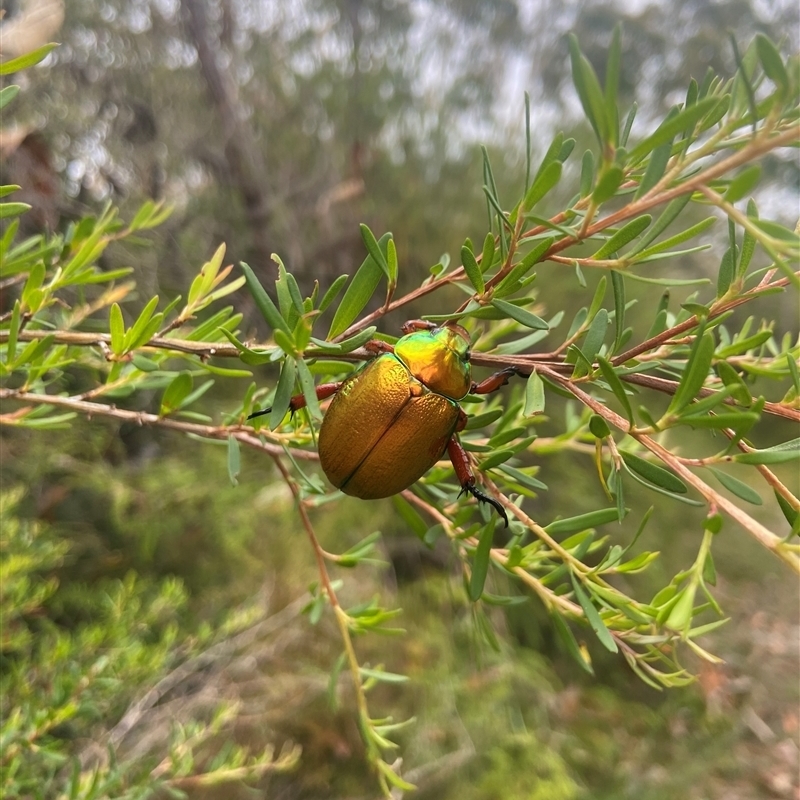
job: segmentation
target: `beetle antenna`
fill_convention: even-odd
[[[467,491],[480,502],[484,502],[489,504],[494,507],[500,517],[503,519],[505,528],[509,527],[508,517],[504,507],[495,499],[483,493],[472,484],[468,483],[463,486],[459,496]]]

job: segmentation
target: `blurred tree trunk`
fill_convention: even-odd
[[[268,198],[265,191],[267,183],[267,173],[264,159],[238,100],[237,86],[228,69],[222,65],[217,57],[219,49],[215,44],[209,29],[205,0],[181,0],[189,32],[197,50],[201,70],[220,119],[226,143],[225,153],[231,181],[241,195],[246,212],[248,225],[252,238],[251,243],[254,263],[263,267],[269,264],[274,247],[270,247],[268,231],[270,216]]]

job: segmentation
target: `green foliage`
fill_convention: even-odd
[[[794,535],[769,530],[742,507],[762,499],[753,482],[775,491],[785,519],[794,527],[800,503],[772,469],[798,458],[798,439],[769,445],[764,419],[798,417],[798,341],[776,332],[775,320],[739,322],[734,310],[761,297],[797,290],[800,238],[794,230],[759,216],[754,200],[736,208],[762,177],[757,162],[778,148],[798,145],[798,76],[761,34],[741,61],[737,79],[690,83],[686,102],[670,110],[654,129],[627,143],[635,108],[619,133],[620,34],[613,34],[604,87],[573,36],[570,49],[576,92],[597,139],[597,151],[583,157],[579,191],[550,219],[533,213],[538,203],[567,180],[574,141],[558,134],[529,182],[530,163],[514,204],[504,204],[486,148],[482,166],[489,221],[480,252],[466,238],[457,267],[442,259],[416,287],[396,297],[404,276],[394,236],[360,227],[366,258],[351,278],[340,276],[303,294],[298,280],[275,255],[277,278],[242,263],[243,274],[231,280],[222,245],[191,282],[186,301],[150,298],[133,313],[128,269],[102,271],[96,263],[110,245],[162,222],[169,210],[148,202],[126,226],[112,207],[71,227],[65,235],[15,241],[24,203],[0,202],[0,217],[12,219],[0,243],[0,277],[19,288],[12,309],[0,318],[0,397],[14,405],[0,420],[12,428],[53,429],[68,426],[76,415],[102,416],[228,444],[228,478],[239,480],[241,444],[272,459],[294,499],[320,571],[306,610],[314,623],[329,609],[341,638],[366,756],[385,794],[412,788],[393,765],[405,721],[372,717],[366,697],[375,687],[405,680],[385,667],[360,664],[354,640],[365,633],[396,634],[397,609],[384,609],[377,598],[340,604],[340,584],[328,571],[374,562],[376,534],[338,555],[322,550],[309,512],[340,497],[309,467],[320,415],[314,382],[339,379],[375,351],[366,346],[384,316],[434,294],[441,304],[432,321],[456,320],[473,335],[473,367],[510,368],[527,377],[504,395],[463,401],[473,419],[461,436],[486,492],[499,499],[511,519],[509,539],[497,541],[492,520],[462,493],[449,465],[439,464],[398,500],[403,519],[427,546],[446,536],[461,568],[476,630],[491,649],[501,649],[488,609],[517,602],[502,592],[508,581],[538,599],[570,656],[587,672],[594,670],[590,652],[572,630],[578,625],[652,688],[683,686],[693,679],[680,660],[686,648],[713,664],[716,660],[696,640],[724,622],[712,589],[717,581],[711,545],[727,517],[796,571],[800,569],[800,551]],[[56,729],[106,711],[126,682],[139,687],[166,667],[177,633],[169,621],[184,600],[175,581],[151,587],[131,577],[107,589],[103,615],[68,633],[48,624],[34,646],[30,614],[55,599],[53,584],[31,575],[57,565],[65,550],[54,544],[37,546],[31,529],[17,526],[41,560],[25,566],[21,547],[9,541],[9,621],[20,686],[9,686],[10,754],[9,781],[25,774],[30,740],[48,763],[43,779],[56,787],[66,752]],[[658,553],[632,550],[651,514],[628,511],[643,490],[708,511],[697,523],[700,546],[696,559],[645,602],[615,577],[647,570]],[[546,287],[536,293],[534,267],[574,268],[580,292],[593,269],[603,275],[564,331],[562,311],[545,313]],[[675,249],[705,233],[722,214],[729,220],[727,241],[715,263],[716,281],[653,272],[655,262],[671,267],[714,243]],[[199,401],[214,385],[253,375],[251,370],[221,366],[233,357],[248,366],[281,366],[275,389],[239,389],[240,400],[216,421]],[[576,499],[570,486],[549,485],[553,499],[542,509],[549,456],[584,454],[597,474],[597,497]],[[166,766],[144,777],[111,773],[105,791],[172,774],[177,781],[195,769],[190,746],[205,739],[206,728],[180,730]],[[666,295],[645,299],[648,332],[626,324],[631,281],[705,288],[676,304]],[[245,284],[270,332],[265,342],[242,341],[240,314],[214,304]],[[43,656],[60,667],[46,713],[37,715],[24,704],[46,686],[26,683],[30,663]],[[237,754],[220,770],[237,776],[291,763]],[[553,782],[517,789],[571,798],[573,787],[552,762]],[[268,430],[245,420],[261,404],[271,407]],[[114,681],[99,680],[109,662],[96,656],[105,650],[115,653]],[[515,746],[489,752],[501,775]],[[79,771],[71,797],[90,797],[94,791]],[[143,411],[117,407],[117,400],[143,397]],[[710,206],[716,214],[696,223],[689,212]],[[287,415],[295,394],[305,397],[306,410]],[[531,742],[520,738],[519,763],[530,760]],[[134,638],[141,623],[151,628],[148,642]],[[84,704],[83,685],[102,689]],[[710,472],[735,500],[704,479]],[[741,470],[739,479],[721,468],[731,463]],[[323,335],[326,310],[334,317]],[[483,789],[494,789],[491,769]],[[207,729],[218,731],[225,714]]]
[[[129,572],[124,579],[89,585],[72,584],[59,590],[57,576],[69,552],[66,542],[49,529],[18,517],[17,508],[23,493],[17,490],[0,495],[0,625],[2,632],[0,695],[2,702],[0,789],[5,796],[66,797],[77,800],[112,796],[120,798],[148,797],[160,787],[181,787],[190,776],[197,784],[229,781],[226,772],[236,767],[243,777],[260,775],[265,769],[289,768],[291,759],[274,762],[270,752],[251,757],[239,748],[211,767],[200,754],[204,744],[231,722],[231,709],[221,705],[211,721],[174,730],[168,753],[154,769],[140,758],[119,758],[116,753],[122,736],[110,724],[138,694],[150,688],[180,658],[184,659],[205,642],[179,635],[179,621],[188,597],[179,580],[146,581]],[[75,743],[94,741],[100,750],[82,765]]]

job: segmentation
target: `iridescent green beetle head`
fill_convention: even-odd
[[[459,400],[467,394],[471,386],[471,370],[469,362],[469,335],[465,329],[457,325],[449,325],[430,330],[418,331],[403,336],[397,343],[394,350],[395,354],[405,365],[411,374],[431,390],[454,400]]]

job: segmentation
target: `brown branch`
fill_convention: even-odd
[[[217,357],[239,357],[240,353],[235,346],[226,342],[222,343],[204,342],[171,338],[155,337],[137,349],[161,349],[196,355],[202,358]],[[60,330],[50,331],[42,330],[21,331],[17,338],[17,342],[28,342],[42,340],[52,336],[54,344],[62,344],[78,346],[110,346],[111,340],[110,334]],[[9,342],[9,330],[0,331],[0,344]]]
[[[637,373],[619,376],[622,381],[638,385],[672,395],[676,392],[679,382],[654,376]],[[782,417],[800,423],[800,410],[774,402],[765,402],[763,410],[772,415]],[[709,388],[700,388],[697,397],[706,397],[716,394],[716,390]],[[724,404],[738,407],[742,407],[731,398],[725,398]]]
[[[793,125],[780,133],[751,140],[748,145],[737,152],[672,188],[660,191],[657,186],[637,200],[610,214],[588,228],[584,237],[568,237],[554,244],[541,260],[546,260],[551,256],[573,245],[581,243],[582,238],[590,238],[599,232],[685,194],[698,190],[709,182],[777,148],[790,145],[800,139],[800,125]],[[544,232],[539,226],[524,234],[522,239]]]
[[[0,387],[0,400],[12,400],[35,405],[51,405],[81,414],[90,418],[97,416],[108,417],[141,425],[164,428],[216,440],[222,440],[232,437],[242,443],[275,457],[286,454],[284,447],[263,441],[254,433],[252,428],[246,428],[241,425],[228,426],[224,425],[216,426],[189,422],[145,412],[118,408],[113,405],[91,402],[70,397],[23,392]],[[305,460],[319,460],[316,452],[291,448],[292,457]],[[19,410],[11,414],[0,415],[0,424],[9,424],[18,425],[22,415]]]
[[[633,437],[665,463],[687,483],[697,490],[711,507],[721,510],[739,524],[765,547],[787,563],[800,575],[800,556],[782,546],[782,540],[764,526],[707,484],[690,470],[680,459],[648,435],[634,431],[628,420],[612,411],[599,401],[589,395],[571,381],[546,367],[540,367],[540,371],[556,383],[571,393],[583,404],[610,424]]]

